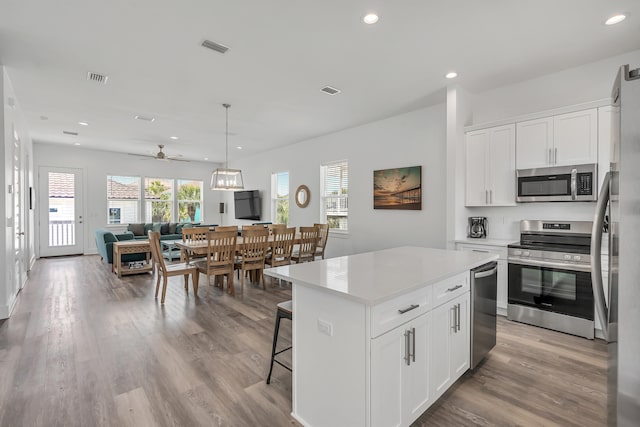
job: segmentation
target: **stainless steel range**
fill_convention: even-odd
[[[520,242],[508,245],[508,319],[517,321],[594,339],[594,301],[591,280],[591,259],[590,250],[592,221],[540,221],[522,220],[520,226]]]

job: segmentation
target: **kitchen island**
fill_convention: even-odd
[[[293,282],[293,377],[292,416],[306,426],[407,426],[418,417],[468,369],[470,356],[469,270],[497,259],[497,255],[414,247],[396,248],[264,270],[266,275]]]

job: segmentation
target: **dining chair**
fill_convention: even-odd
[[[294,249],[291,259],[297,263],[314,261],[318,239],[318,229],[315,227],[306,227],[300,226],[300,242],[297,248]]]
[[[240,251],[240,258],[235,263],[235,268],[241,272],[241,290],[243,293],[244,288],[245,274],[254,275],[258,282],[262,281],[263,289],[266,289],[264,275],[265,259],[269,244],[268,240],[269,236],[269,230],[260,225],[259,228],[251,227],[243,228],[242,233],[242,243]]]
[[[284,227],[274,228],[269,251],[266,258],[265,263],[271,267],[276,267],[284,265],[290,265],[295,236],[295,227],[288,228]],[[271,277],[271,281],[272,287],[275,286],[273,277]]]
[[[204,243],[207,239],[208,228],[202,227],[186,227],[182,229],[182,240],[184,243],[193,244]],[[191,253],[193,254],[189,254],[189,258],[202,258],[202,255],[198,255]],[[181,261],[186,261],[181,256]]]
[[[207,243],[208,247],[205,260],[202,260],[195,263],[199,272],[207,275],[207,297],[211,283],[211,276],[221,276],[226,275],[227,279],[228,291],[231,295],[235,295],[235,291],[233,283],[234,262],[237,237],[237,232],[232,230],[226,231],[207,231]],[[219,285],[224,289],[222,280]]]
[[[157,278],[155,292],[155,298],[158,297],[159,288],[161,277],[163,281],[161,304],[165,303],[166,290],[169,277],[183,275],[184,277],[184,288],[188,294],[188,278],[191,274],[193,284],[194,294],[197,295],[198,290],[199,272],[195,265],[183,263],[166,265],[165,263],[160,245],[160,232],[155,232],[151,231],[148,233],[152,255],[156,268]]]
[[[238,226],[236,225],[231,225],[227,226],[216,226],[214,231],[238,231]]]
[[[329,224],[314,223],[314,227],[316,227],[318,231],[318,241],[314,257],[314,259],[317,257],[321,257],[321,259],[325,259],[325,250],[328,239],[329,229]]]
[[[274,234],[274,230],[279,229],[277,230],[282,230],[287,228],[286,224],[270,224],[269,223],[268,228],[270,235],[272,235]]]

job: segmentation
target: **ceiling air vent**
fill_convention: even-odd
[[[101,84],[107,84],[108,76],[101,74],[92,72],[88,72],[87,75],[87,80],[95,82]]]
[[[74,136],[78,136],[78,132],[68,131],[64,130],[63,133],[64,134]]]
[[[330,86],[326,86],[321,89],[321,91],[327,94],[331,95],[335,95],[341,92],[341,90],[335,88]]]
[[[204,40],[201,45],[207,48],[218,52],[224,54],[230,48],[226,46],[219,43],[208,40]]]
[[[140,115],[136,115],[134,118],[138,120],[146,121],[151,122],[152,122],[156,119],[153,117],[144,116]]]

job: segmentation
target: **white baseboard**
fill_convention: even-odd
[[[17,303],[18,298],[15,294],[12,299],[9,303],[10,304],[0,306],[0,319],[5,319],[9,318],[11,314]]]

